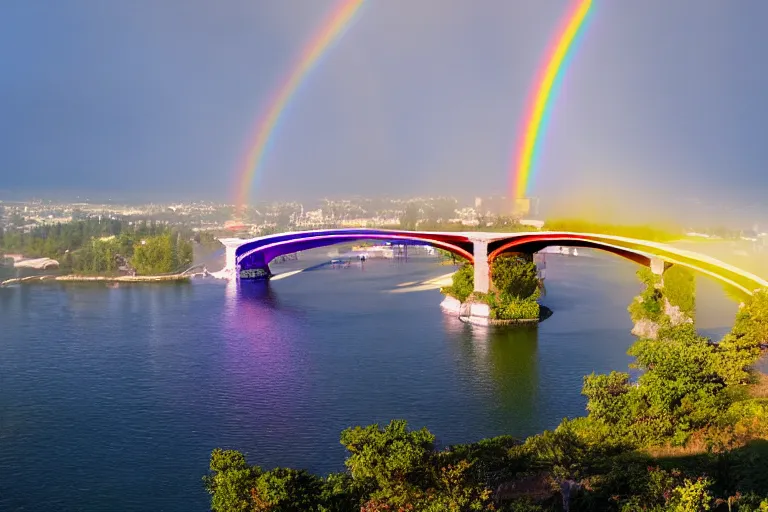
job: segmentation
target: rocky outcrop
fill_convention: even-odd
[[[440,305],[443,310],[448,313],[457,315],[462,320],[475,325],[488,325],[491,323],[490,318],[490,307],[486,304],[475,299],[471,295],[466,302],[462,303],[457,299],[447,294]]]
[[[663,298],[663,314],[669,321],[670,325],[674,327],[685,324],[693,324],[693,319],[685,314],[678,306],[673,306],[667,298]],[[661,326],[660,323],[647,319],[641,319],[636,321],[631,333],[636,336],[643,338],[654,339],[658,339],[658,332]],[[642,298],[638,298],[637,301],[642,301]]]
[[[646,319],[642,319],[637,321],[631,330],[631,334],[638,337],[652,339],[656,339],[658,336],[658,332],[660,325],[656,322]]]
[[[668,300],[669,299],[664,298],[664,313],[670,320],[671,326],[677,326],[685,324],[693,324],[693,319],[688,316],[677,306],[673,306]]]
[[[14,267],[19,268],[28,268],[38,270],[46,270],[52,268],[59,268],[59,262],[53,259],[49,258],[31,258],[27,259],[16,260],[14,263]]]

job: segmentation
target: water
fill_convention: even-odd
[[[522,437],[556,426],[563,417],[583,415],[585,402],[579,392],[584,374],[627,369],[631,324],[625,309],[639,289],[632,264],[610,257],[552,257],[548,257],[547,296],[543,301],[555,314],[537,328],[489,329],[468,326],[440,312],[438,290],[396,293],[399,284],[432,278],[451,270],[422,260],[401,264],[369,260],[364,270],[322,268],[273,282],[267,287],[251,284],[240,289],[209,281],[178,285],[93,286],[51,284],[0,289],[0,510],[159,511],[207,510],[208,498],[201,483],[213,447],[234,448],[246,452],[251,463],[303,467],[319,473],[341,470],[345,453],[338,441],[342,428],[405,417],[413,427],[428,426],[442,444],[466,442],[504,433]],[[715,283],[699,282],[699,327],[717,337],[729,328],[735,309]]]

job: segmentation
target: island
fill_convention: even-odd
[[[445,297],[441,304],[441,308],[448,313],[458,315],[461,319],[473,324],[488,325],[533,324],[547,317],[551,312],[538,302],[544,289],[535,264],[532,259],[523,255],[511,254],[498,257],[491,265],[491,290],[487,294],[474,291],[474,269],[470,263],[464,263],[453,276],[452,284],[441,289]]]

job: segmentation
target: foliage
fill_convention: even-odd
[[[191,264],[191,247],[189,243],[181,240],[179,235],[175,241],[170,233],[164,234],[140,240],[134,247],[134,251],[131,262],[139,274],[157,274],[168,273],[182,270],[182,268]]]
[[[653,273],[648,267],[643,267],[637,271],[637,275],[643,285],[643,290],[639,296],[632,302],[628,308],[632,321],[637,322],[641,320],[649,320],[655,322],[659,322],[663,314],[663,296],[660,288],[661,284],[661,278]]]
[[[495,290],[487,294],[474,293],[474,267],[469,263],[465,263],[453,276],[453,282],[451,286],[445,287],[440,291],[457,299],[462,303],[471,298],[476,301],[487,303],[490,307],[490,315],[492,319],[511,320],[538,319],[540,315],[540,307],[537,301],[540,295],[540,284],[535,264],[518,257],[505,255],[495,260],[491,267],[491,276]]]
[[[465,263],[454,273],[452,279],[453,281],[451,286],[445,287],[441,290],[443,293],[451,296],[457,299],[461,302],[465,302],[470,295],[474,290],[474,269],[473,265],[469,263]]]
[[[587,397],[587,417],[563,420],[557,428],[528,438],[522,445],[509,436],[436,450],[434,437],[427,429],[409,430],[404,421],[394,421],[382,429],[377,425],[345,429],[340,439],[348,451],[347,471],[321,479],[301,471],[280,469],[264,472],[256,466],[248,466],[240,453],[216,450],[212,454],[210,475],[204,478],[214,512],[222,510],[371,512],[376,511],[561,511],[562,489],[569,489],[569,510],[576,512],[596,511],[631,512],[768,511],[768,398],[750,397],[745,386],[755,347],[768,333],[768,294],[759,293],[744,303],[731,333],[718,345],[698,335],[691,325],[663,328],[657,340],[639,339],[629,351],[641,373],[634,383],[626,372],[585,376],[582,393]]]
[[[459,262],[466,263],[466,258],[458,255],[456,253],[439,248],[436,248],[436,252],[441,262],[443,261],[450,260],[452,264],[456,265]]]
[[[491,311],[491,318],[496,319],[509,320],[538,319],[540,314],[540,307],[537,301],[540,295],[540,285],[536,265],[532,262],[513,255],[503,255],[494,260],[491,266],[491,279],[495,289],[489,296],[489,303]]]
[[[664,272],[663,279],[663,294],[672,306],[677,306],[683,314],[692,319],[695,317],[695,277],[693,272],[679,265],[673,265]]]
[[[737,313],[735,324],[731,331],[718,343],[723,356],[723,366],[721,371],[727,383],[746,383],[750,377],[749,368],[756,362],[760,355],[760,347],[768,341],[768,291],[761,290],[745,300]]]
[[[353,479],[378,487],[381,490],[372,497],[393,500],[393,504],[397,504],[402,499],[406,499],[418,492],[416,486],[421,476],[422,468],[429,457],[434,445],[434,436],[425,429],[409,432],[405,421],[393,421],[382,430],[378,425],[371,425],[365,428],[357,427],[342,431],[341,442],[350,453],[346,463]]]
[[[478,479],[482,458],[470,461],[461,456],[468,452],[482,454],[488,447],[466,447],[460,452],[436,451],[433,436],[427,429],[409,430],[405,421],[393,421],[383,429],[376,425],[346,429],[341,435],[341,441],[350,454],[345,463],[349,473],[338,473],[322,479],[300,470],[278,468],[265,472],[256,466],[248,466],[243,455],[235,451],[214,450],[211,457],[210,474],[204,478],[205,487],[212,496],[211,507],[213,511],[315,511],[320,512],[406,510],[471,512],[491,509],[491,491]],[[505,447],[505,439],[493,447]]]
[[[532,262],[526,261],[518,257],[511,255],[502,255],[494,260],[491,266],[491,276],[493,284],[502,302],[505,303],[517,299],[526,299],[532,296],[539,288],[539,280],[536,265]]]
[[[253,503],[251,510],[255,512],[283,511],[287,512],[320,511],[320,498],[322,494],[324,484],[323,480],[305,471],[286,468],[276,468],[260,475],[257,480],[254,487],[250,489],[251,499]]]
[[[497,301],[492,302],[490,314],[492,319],[509,320],[523,320],[538,319],[540,316],[540,306],[535,298],[519,299],[514,298],[505,302]]]
[[[674,337],[656,340],[640,340],[630,349],[629,354],[637,358],[636,367],[646,371],[639,377],[636,394],[638,399],[632,403],[637,440],[646,444],[664,442],[667,438],[675,444],[683,444],[691,433],[707,425],[710,419],[723,413],[730,406],[728,394],[722,393],[726,385],[719,374],[719,360],[717,348],[706,339],[684,330],[679,330]],[[654,426],[653,431],[642,428],[650,424]]]
[[[546,221],[543,230],[550,231],[565,231],[612,235],[621,236],[643,240],[661,242],[667,242],[677,240],[682,237],[682,231],[676,228],[672,229],[667,229],[660,227],[644,225],[620,225],[596,223],[578,219],[552,219]]]
[[[94,219],[75,220],[69,223],[37,226],[27,233],[22,231],[4,230],[0,243],[0,252],[21,253],[28,257],[48,257],[58,260],[61,268],[87,274],[114,273],[133,258],[135,245],[142,239],[150,239],[160,236],[167,236],[174,242],[155,255],[156,259],[147,261],[147,268],[167,266],[164,262],[168,257],[173,258],[170,272],[191,264],[193,257],[193,248],[180,231],[173,231],[166,226],[153,221],[143,222],[136,222],[114,219]],[[210,242],[211,235],[205,235],[205,239]]]
[[[212,512],[244,512],[252,510],[251,489],[255,488],[257,479],[262,472],[260,468],[248,465],[243,454],[237,451],[216,449],[212,452],[210,464],[211,474],[203,478],[206,489],[212,496],[211,507]]]
[[[99,273],[114,272],[118,270],[119,262],[119,243],[116,239],[107,240],[93,239],[91,243],[84,246],[78,254],[71,266],[74,270],[84,273]]]

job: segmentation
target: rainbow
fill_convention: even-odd
[[[333,42],[339,38],[352,21],[365,0],[339,0],[336,8],[332,10],[326,21],[312,39],[308,42],[287,76],[272,98],[262,118],[258,121],[254,136],[243,160],[236,184],[236,210],[239,214],[247,204],[251,186],[256,173],[261,166],[267,149],[283,113],[300,86]]]
[[[538,158],[542,137],[546,127],[557,88],[561,80],[574,46],[574,41],[584,25],[592,5],[592,0],[575,0],[573,8],[566,18],[563,29],[559,32],[541,70],[534,89],[528,113],[524,119],[524,129],[517,152],[517,161],[511,165],[513,177],[513,197],[520,200],[526,196],[530,179]]]

